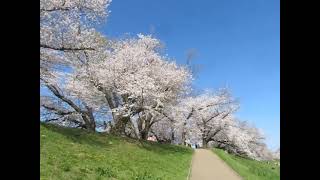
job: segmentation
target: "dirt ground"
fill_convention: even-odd
[[[235,172],[224,162],[215,154],[211,151],[206,149],[196,149],[194,154],[193,156],[191,169],[190,180],[241,180],[242,178]]]

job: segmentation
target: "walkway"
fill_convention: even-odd
[[[215,154],[210,150],[204,149],[196,149],[194,154],[193,157],[191,171],[190,180],[241,180],[241,177],[236,174],[230,167]]]

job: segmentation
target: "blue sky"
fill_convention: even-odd
[[[186,50],[193,48],[197,50],[197,56],[193,61],[202,66],[194,85],[200,88],[215,88],[227,86],[231,89],[234,96],[240,99],[241,107],[237,115],[241,119],[254,123],[257,127],[263,129],[267,138],[267,143],[271,149],[279,148],[280,142],[280,21],[280,6],[279,0],[201,0],[197,1],[185,0],[163,0],[159,1],[141,0],[130,1],[126,0],[113,0],[109,8],[111,12],[106,23],[98,28],[106,35],[112,37],[121,37],[127,33],[134,35],[140,33],[147,34],[151,33],[165,44],[167,53],[179,63],[186,63]]]

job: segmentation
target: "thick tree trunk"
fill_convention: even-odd
[[[130,117],[116,117],[116,120],[114,125],[111,129],[111,133],[117,135],[121,135],[125,134],[125,130],[126,126],[130,119],[128,118]]]
[[[96,130],[96,126],[95,123],[93,124],[85,124],[85,128],[90,131],[94,132]]]
[[[208,141],[205,139],[203,139],[202,142],[203,148],[207,148],[208,146]]]
[[[150,130],[151,127],[149,123],[146,123],[146,127],[140,132],[140,138],[144,140],[147,140]]]
[[[125,134],[125,130],[126,124],[127,124],[129,120],[128,117],[124,117],[120,115],[115,114],[117,113],[112,112],[113,119],[115,124],[114,125],[111,129],[111,133],[116,135],[120,135]],[[117,101],[116,100],[114,101],[115,97],[116,98],[114,93],[113,93],[108,90],[104,89],[100,87],[99,86],[98,90],[104,93],[106,99],[109,107],[110,109],[114,109],[118,107],[117,105]]]
[[[96,124],[94,120],[95,119],[92,119],[86,115],[85,114],[87,113],[83,113],[82,116],[83,121],[84,119],[84,128],[90,131],[94,131],[96,130],[95,127],[96,129]]]
[[[85,124],[88,130],[92,131],[96,131],[96,126],[95,117],[94,119],[92,108],[91,108],[87,106],[86,107],[87,111],[85,111],[81,114],[83,114],[82,116],[85,122]]]
[[[143,130],[143,131],[140,132],[140,139],[145,140],[147,140],[148,136],[148,133],[147,132]]]
[[[152,124],[150,122],[152,118],[151,114],[146,114],[148,115],[143,116],[138,119],[138,128],[140,139],[145,140],[147,140],[149,133]]]

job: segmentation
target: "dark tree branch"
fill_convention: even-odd
[[[217,113],[205,121],[206,123],[210,121],[216,117],[222,114],[218,112]]]
[[[95,128],[95,123],[93,115],[91,109],[88,109],[91,111],[87,111],[83,110],[79,107],[71,100],[66,97],[59,91],[57,87],[49,83],[45,80],[42,78],[39,79],[43,80],[46,84],[47,88],[57,97],[70,106],[77,112],[81,115],[82,118],[85,123],[86,127],[87,125],[89,129],[94,130]]]
[[[95,50],[94,48],[88,47],[75,48],[65,47],[55,47],[43,44],[40,44],[40,47],[43,48],[56,50],[61,51],[78,51],[91,50]]]
[[[212,126],[208,132],[207,137],[209,139],[213,139],[218,133],[222,131],[222,128],[221,127],[217,129],[214,133],[210,135],[210,133],[212,129]]]
[[[191,111],[186,118],[187,120],[192,116],[194,112],[194,108],[193,107]]]
[[[163,119],[157,119],[159,120],[154,120],[150,122],[150,127],[155,123],[161,121]]]
[[[71,9],[68,7],[55,7],[51,9],[40,9],[40,12],[47,12],[62,11],[68,11]]]
[[[52,118],[54,119],[50,119],[44,120],[45,123],[55,121],[57,121],[61,118]]]
[[[71,111],[64,111],[55,107],[51,107],[46,105],[43,105],[41,106],[48,110],[53,111],[57,114],[62,116],[67,115],[69,115],[75,112]]]
[[[170,120],[172,122],[174,122],[174,119],[168,116],[166,113],[162,112],[155,110],[160,113]]]
[[[69,105],[79,113],[83,113],[83,111],[73,102],[69,99],[62,95],[63,94],[59,92],[59,91],[54,85],[46,84],[46,85],[51,92],[60,99],[65,102]]]

